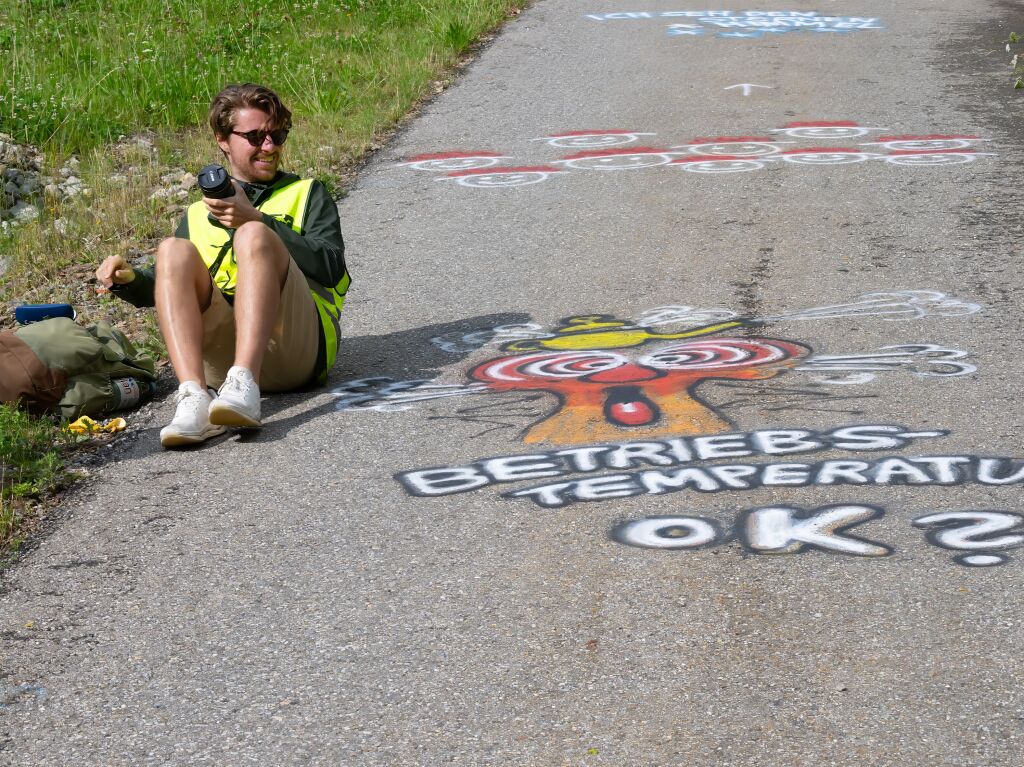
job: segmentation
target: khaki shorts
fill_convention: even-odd
[[[263,391],[284,391],[297,388],[309,382],[313,375],[319,346],[320,320],[306,278],[292,258],[281,296],[281,303],[263,361],[258,384]],[[223,382],[229,368],[234,364],[236,332],[233,309],[220,291],[213,288],[210,305],[202,314],[204,331],[203,340],[204,370],[208,386],[218,388]]]

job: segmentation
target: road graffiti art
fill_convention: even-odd
[[[1003,564],[1008,560],[1003,551],[1024,546],[1024,515],[1010,512],[985,510],[987,511],[952,511],[938,512],[918,517],[911,523],[916,527],[926,529],[928,541],[935,545],[951,551],[960,552],[954,561],[969,567],[987,567]]]
[[[899,291],[865,294],[848,303],[813,307],[760,318],[746,318],[724,308],[662,307],[645,312],[633,322],[602,314],[566,317],[551,330],[533,322],[435,338],[434,345],[453,353],[471,352],[490,345],[497,353],[472,365],[458,382],[423,380],[396,381],[381,377],[346,382],[334,390],[337,409],[397,412],[431,401],[462,397],[541,395],[538,405],[549,404],[519,433],[523,443],[567,445],[728,432],[736,426],[727,414],[704,398],[700,390],[709,382],[756,382],[781,376],[808,375],[815,383],[846,386],[870,383],[879,375],[904,371],[918,378],[949,379],[977,372],[966,351],[935,343],[894,344],[874,351],[839,354],[816,353],[805,343],[765,336],[765,328],[772,323],[868,317],[891,321],[936,316],[963,316],[979,311],[980,307],[937,291]]]
[[[782,151],[779,157],[786,162],[801,165],[834,165],[859,163],[877,157],[877,153],[864,152],[851,149],[812,147],[814,148],[793,149]]]
[[[857,384],[868,383],[874,380],[878,372],[891,371],[901,367],[910,370],[913,375],[924,377],[960,376],[976,372],[976,366],[964,361],[968,353],[932,344],[887,345],[874,353],[847,355],[817,355],[798,367],[796,371],[821,373],[814,380],[828,384]]]
[[[701,137],[695,138],[688,144],[673,147],[673,149],[683,149],[700,156],[712,156],[723,155],[731,157],[757,157],[776,154],[782,151],[783,142],[776,142],[772,137],[744,136],[725,136],[721,137]]]
[[[956,454],[931,456],[893,456],[872,460],[828,460],[815,463],[788,462],[782,463],[745,463],[708,466],[687,466],[673,470],[653,469],[544,484],[508,492],[508,498],[528,498],[541,507],[558,508],[574,503],[688,491],[705,494],[774,487],[875,486],[979,485],[999,486],[1024,484],[1024,460],[1015,457],[981,458],[973,455]]]
[[[725,531],[716,520],[690,515],[650,517],[620,523],[611,532],[612,539],[629,546],[667,551],[704,550],[735,540],[749,553],[763,555],[794,554],[815,550],[828,553],[859,557],[888,557],[895,551],[892,547],[874,540],[852,535],[850,531],[885,515],[884,510],[875,506],[846,504],[809,509],[782,506],[755,508],[740,513],[730,531]],[[934,546],[957,553],[954,562],[969,567],[990,567],[1005,564],[1008,560],[1007,551],[1024,546],[1024,516],[1010,511],[940,511],[919,516],[910,521],[913,527],[926,530],[926,541]]]
[[[849,121],[798,121],[789,123],[781,128],[771,130],[770,132],[779,133],[792,138],[830,140],[846,140],[866,136],[871,132],[885,129],[864,127]]]
[[[1024,459],[965,455],[886,455],[865,460],[845,458],[809,462],[792,460],[792,456],[830,451],[875,452],[905,448],[921,440],[947,436],[944,430],[913,431],[903,425],[861,424],[820,432],[801,429],[764,429],[755,432],[578,447],[484,459],[465,466],[427,468],[394,475],[411,496],[432,497],[464,493],[497,485],[544,479],[544,483],[502,493],[505,499],[527,499],[544,509],[558,509],[576,503],[683,492],[699,495],[769,488],[863,486],[962,486],[1019,487],[1024,485]],[[775,506],[741,512],[732,531],[726,533],[715,519],[688,515],[646,518],[619,523],[611,532],[612,539],[630,546],[666,550],[702,549],[735,541],[753,554],[793,554],[811,550],[865,557],[889,556],[892,547],[848,535],[847,530],[885,514],[881,508],[859,504],[845,504],[810,510]],[[928,543],[957,553],[954,561],[967,567],[989,567],[1007,562],[1006,551],[1024,546],[1024,515],[1008,511],[939,511],[914,518],[912,526],[925,530]],[[758,456],[769,457],[769,462],[734,461]],[[586,478],[571,478],[575,474],[597,474]]]
[[[755,158],[740,156],[717,155],[685,157],[673,160],[671,164],[680,167],[687,172],[700,173],[726,173],[747,172],[762,169],[766,166],[763,158]]]
[[[886,162],[895,165],[914,166],[955,165],[969,163],[981,156],[990,155],[991,153],[968,152],[959,150],[936,150],[932,151],[924,150],[917,151],[911,150],[892,151],[882,157]]]
[[[575,503],[669,493],[712,494],[777,487],[978,485],[994,487],[1024,485],[1024,460],[1018,457],[984,457],[962,454],[934,455],[889,455],[860,459],[845,458],[816,461],[793,461],[791,456],[836,450],[852,453],[902,448],[918,440],[946,436],[943,430],[914,431],[901,425],[863,425],[844,426],[825,433],[803,429],[767,429],[754,432],[584,446],[485,459],[466,465],[420,469],[395,475],[411,494],[425,496],[452,495],[504,483],[546,479],[542,484],[506,492],[506,498],[525,498],[544,508],[559,508]],[[583,478],[572,478],[573,474],[608,471],[619,472]],[[769,457],[769,462],[735,460],[753,457]],[[733,460],[729,463],[707,463],[724,458]]]
[[[625,130],[579,130],[532,139],[532,141],[540,141],[555,147],[583,149],[604,148],[619,146],[637,141],[642,136],[651,136],[657,134],[646,132],[637,132]]]
[[[769,34],[780,34],[796,32],[843,34],[864,30],[883,30],[878,18],[866,17],[823,15],[815,11],[770,11],[756,10],[740,11],[720,10],[715,11],[616,12],[599,14],[586,14],[586,18],[597,21],[643,20],[685,18],[687,22],[676,22],[668,24],[666,31],[669,36],[702,36],[710,32],[721,38],[757,39]]]
[[[687,143],[665,147],[632,144],[655,133],[626,130],[581,130],[555,134],[529,140],[550,147],[577,150],[556,159],[547,156],[540,164],[516,165],[511,154],[480,150],[457,150],[413,155],[396,165],[402,168],[441,174],[440,181],[455,181],[460,187],[497,189],[535,185],[557,176],[564,178],[574,173],[597,171],[631,171],[676,168],[695,174],[730,174],[793,166],[834,166],[870,163],[893,167],[917,167],[962,165],[995,153],[980,151],[978,144],[986,139],[964,134],[883,135],[864,143],[855,142],[885,128],[863,126],[853,121],[799,121],[768,131],[777,135],[698,136]],[[827,141],[828,145],[801,145],[797,143]]]
[[[554,483],[507,493],[508,497],[527,497],[541,507],[554,508],[580,501],[591,501],[645,494],[654,495],[686,491],[709,493],[772,486],[859,484],[903,484],[908,471],[923,484],[929,484],[928,466],[934,471],[934,484],[957,484],[963,478],[955,472],[957,464],[970,463],[970,459],[929,460],[923,469],[897,457],[870,462],[846,460],[811,463],[752,463],[704,466],[705,461],[807,455],[833,450],[857,453],[901,449],[920,440],[946,436],[943,430],[915,431],[901,425],[863,424],[836,428],[827,432],[804,429],[778,428],[724,434],[666,438],[661,440],[626,441],[483,459],[464,466],[433,468],[404,472],[396,476],[412,494],[424,496],[450,495],[499,484],[610,471],[643,470]]]
[[[507,156],[492,152],[469,152],[451,151],[453,152],[431,153],[412,156],[399,165],[415,170],[430,171],[441,171],[448,172],[475,169],[497,165],[500,160],[509,159]]]
[[[448,173],[442,180],[454,180],[462,186],[478,188],[511,187],[525,186],[543,182],[553,175],[563,173],[561,169],[550,166],[521,166],[519,167],[502,167],[469,169]]]
[[[895,343],[862,353],[818,354],[806,343],[772,337],[766,330],[769,324],[851,320],[894,322],[965,317],[982,310],[979,305],[932,289],[867,293],[850,300],[750,319],[724,307],[663,306],[643,312],[633,322],[604,314],[571,316],[549,329],[532,321],[432,338],[438,349],[461,354],[492,348],[496,351],[468,366],[460,383],[431,380],[396,381],[385,377],[353,380],[335,389],[338,409],[395,412],[450,398],[515,396],[514,409],[480,405],[447,417],[490,426],[484,433],[514,425],[513,413],[530,421],[520,433],[522,443],[547,446],[537,452],[505,454],[458,465],[418,468],[393,475],[410,496],[437,498],[505,486],[499,497],[552,511],[579,504],[678,494],[691,507],[701,498],[726,493],[800,489],[954,487],[1021,488],[1024,484],[1024,456],[919,450],[919,446],[950,435],[946,429],[917,429],[902,424],[849,422],[824,430],[785,426],[742,431],[699,391],[710,380],[729,387],[803,374],[820,385],[854,386],[900,371],[922,379],[953,379],[978,372],[966,351],[935,343]],[[739,511],[732,524],[690,513],[620,521],[610,532],[612,539],[627,546],[668,551],[696,550],[734,544],[753,555],[789,555],[813,552],[863,558],[887,558],[896,548],[859,532],[887,514],[875,504],[848,502],[813,508],[778,504]],[[1007,563],[1010,551],[1024,546],[1024,514],[988,509],[979,511],[938,510],[912,518],[911,527],[923,531],[926,544],[954,553],[953,562],[968,568],[986,568]]]
[[[793,554],[814,549],[851,556],[884,557],[892,553],[892,548],[848,533],[853,528],[884,515],[884,511],[874,506],[858,505],[839,505],[810,510],[788,507],[772,507],[752,509],[741,514],[737,520],[731,537],[738,539],[747,551],[756,554]],[[612,530],[613,539],[631,546],[668,550],[680,550],[711,547],[719,544],[727,537],[715,521],[698,517],[679,516],[675,517],[653,517],[621,524]]]
[[[560,406],[544,420],[531,426],[522,438],[527,443],[575,444],[614,439],[626,429],[638,436],[653,437],[669,434],[712,433],[729,429],[730,424],[697,396],[698,385],[707,379],[753,379],[770,378],[809,354],[808,347],[779,339],[718,337],[709,340],[702,337],[741,326],[740,322],[720,323],[693,330],[662,334],[646,330],[605,315],[566,318],[550,338],[510,342],[504,348],[509,354],[480,364],[468,373],[470,378],[487,384],[493,392],[539,390],[556,396]]]
[[[876,141],[864,145],[868,146],[875,145],[890,151],[937,151],[967,149],[987,139],[972,135],[949,135],[933,134],[931,135],[908,135],[878,136]]]
[[[673,154],[670,150],[647,147],[638,147],[629,149],[611,149],[586,151],[565,157],[553,163],[574,169],[591,170],[627,170],[644,168],[667,164],[672,160]]]

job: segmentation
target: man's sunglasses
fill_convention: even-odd
[[[265,130],[252,130],[245,132],[241,132],[232,130],[231,133],[244,138],[253,147],[262,147],[268,135],[276,146],[282,146],[285,142],[289,134],[289,129],[283,128],[269,131]]]

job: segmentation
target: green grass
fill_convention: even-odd
[[[85,151],[142,128],[178,128],[201,123],[212,96],[227,82],[251,81],[268,83],[301,115],[363,116],[343,126],[366,141],[375,126],[402,115],[436,74],[477,37],[522,3],[511,0],[286,0],[166,0],[144,3],[133,0],[8,0],[0,12],[0,98],[0,129],[20,141],[66,152]]]
[[[17,548],[21,541],[30,507],[28,502],[61,485],[65,477],[61,452],[62,447],[70,442],[70,437],[50,420],[31,417],[12,407],[0,403],[0,562],[4,559],[4,553]]]
[[[222,159],[204,122],[210,99],[225,83],[255,81],[275,89],[294,112],[294,125],[283,162],[287,169],[318,178],[340,194],[359,159],[444,80],[472,44],[530,0],[157,0],[3,0],[0,4],[0,132],[44,150],[47,175],[54,175],[72,153],[81,159],[78,174],[92,194],[62,202],[38,197],[41,217],[0,236],[0,252],[6,269],[0,277],[0,309],[19,303],[72,302],[84,322],[107,318],[149,352],[162,353],[152,313],[140,312],[117,299],[96,294],[93,273],[104,257],[119,253],[135,263],[146,262],[161,238],[170,235],[189,200],[153,199],[153,192],[162,188],[161,176],[173,168],[196,169]],[[0,405],[0,452],[3,490],[0,499],[0,551],[21,538],[33,499],[62,481],[61,434],[50,421],[30,419]],[[0,310],[0,329],[11,324],[10,312]],[[132,139],[144,135],[152,149]]]
[[[144,4],[133,0],[8,0],[0,5],[0,131],[43,148],[51,176],[71,153],[81,158],[80,175],[93,196],[61,203],[39,199],[43,216],[0,237],[0,252],[10,260],[0,285],[0,302],[70,301],[86,320],[98,315],[135,328],[119,302],[97,302],[88,279],[104,257],[117,253],[136,260],[173,231],[184,201],[150,200],[162,173],[175,166],[194,171],[221,158],[204,123],[211,96],[228,82],[257,81],[277,90],[294,113],[294,127],[285,156],[285,167],[306,176],[316,176],[338,191],[355,162],[441,80],[471,44],[529,0],[266,0],[256,3],[239,0],[163,0]],[[146,131],[157,149],[152,154],[121,138]],[[67,234],[55,233],[52,222],[62,218]]]

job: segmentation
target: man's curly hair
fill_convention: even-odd
[[[236,115],[239,110],[247,108],[257,109],[270,115],[270,129],[290,129],[292,125],[292,114],[273,91],[261,85],[250,83],[228,85],[216,95],[211,103],[208,118],[209,123],[216,137],[225,140],[230,136],[235,124]]]

